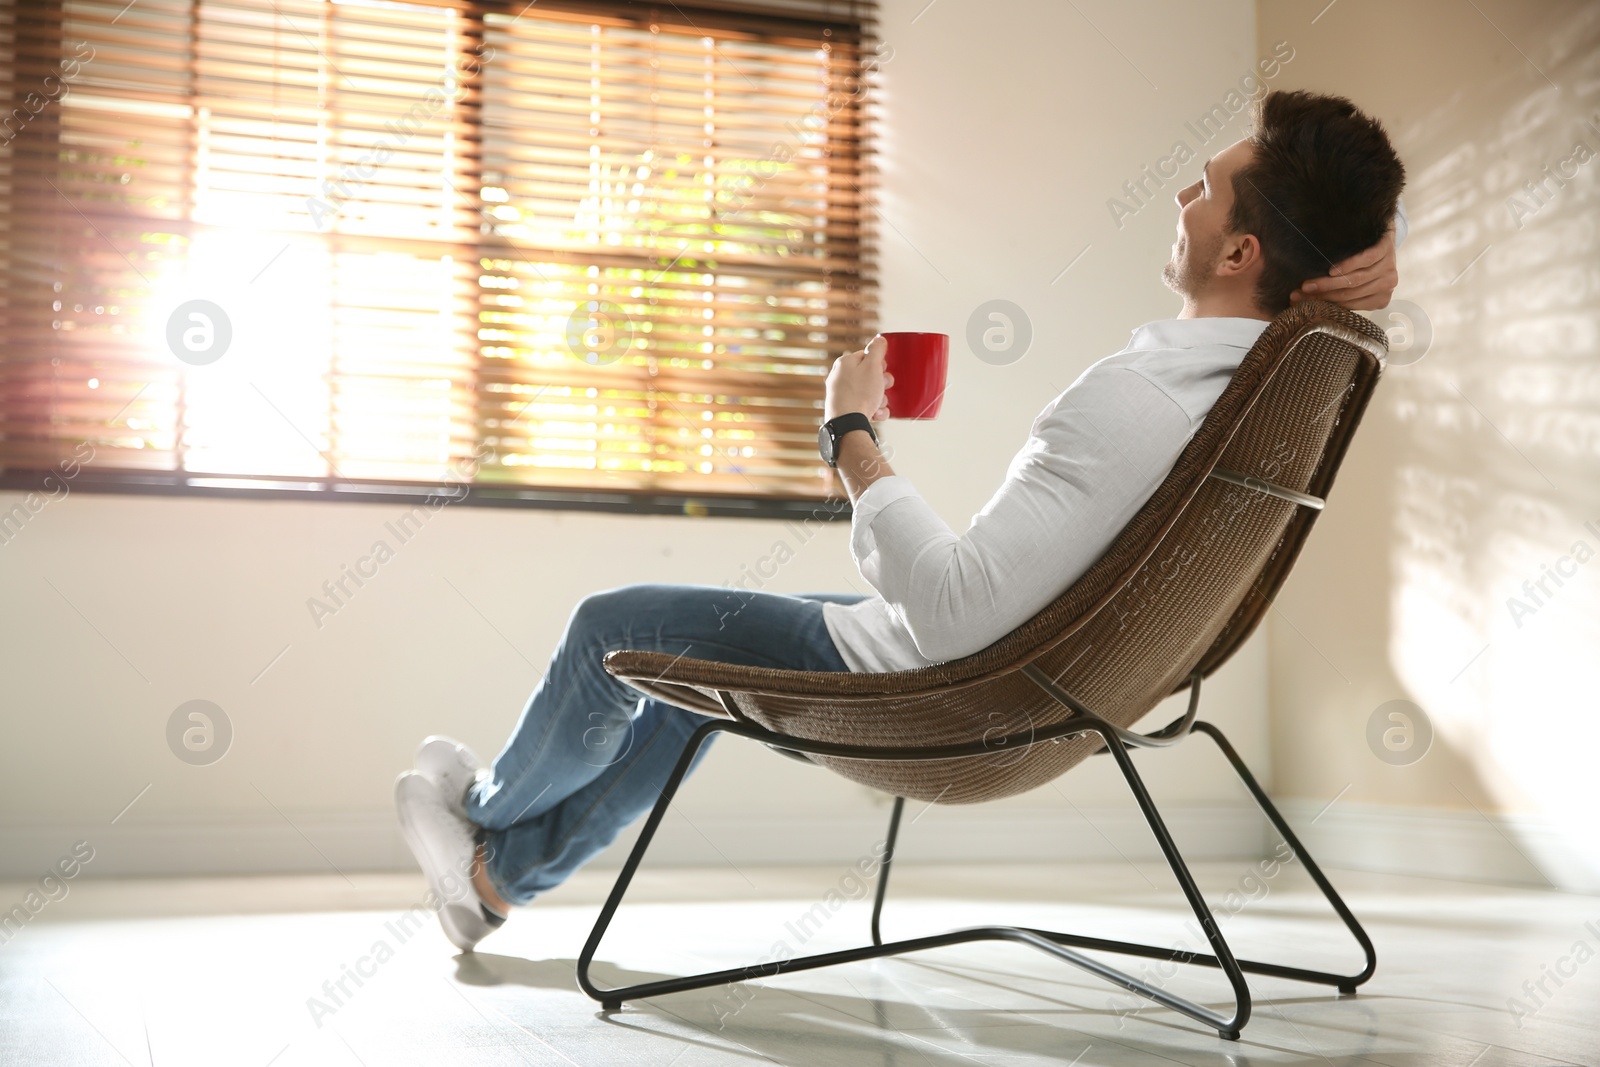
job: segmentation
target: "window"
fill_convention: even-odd
[[[61,0],[53,5],[0,0],[9,110],[0,155],[6,205],[0,251],[10,281],[0,303],[6,338],[0,460],[7,473],[48,471],[77,455],[90,478],[120,488],[300,489],[348,497],[470,480],[480,499],[748,510],[753,503],[817,501],[834,491],[814,447],[829,358],[871,334],[875,295],[868,209],[866,88],[877,65],[868,4],[796,0],[755,13],[614,3],[484,3],[377,0]]]

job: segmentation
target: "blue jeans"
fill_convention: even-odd
[[[606,651],[637,649],[752,666],[820,671],[848,671],[823,622],[823,601],[852,603],[864,598],[858,594],[810,594],[798,596],[696,585],[634,584],[590,595],[577,605],[547,671],[528,701],[509,741],[494,761],[491,775],[474,785],[467,798],[467,817],[485,831],[489,879],[506,902],[520,905],[561,882],[655,804],[688,738],[708,717],[647,697],[604,671],[601,662]]]

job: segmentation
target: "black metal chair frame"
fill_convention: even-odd
[[[1198,670],[1190,678],[1190,699],[1186,713],[1160,730],[1143,735],[1121,728],[1094,714],[1033,665],[1019,669],[1071,714],[1059,723],[996,739],[933,747],[867,747],[809,740],[773,732],[738,718],[710,719],[696,730],[687,743],[603,907],[578,960],[577,977],[582,990],[609,1011],[619,1009],[626,1001],[979,940],[1002,940],[1028,945],[1215,1029],[1222,1038],[1237,1041],[1252,1012],[1246,972],[1332,986],[1348,996],[1373,975],[1377,960],[1371,940],[1220,730],[1209,722],[1197,720],[1201,678]],[[871,922],[872,945],[609,989],[596,987],[589,974],[593,958],[681,782],[707,739],[722,731],[757,740],[784,752],[878,761],[911,761],[982,757],[1091,732],[1099,735],[1118,765],[1212,949],[1208,954],[1024,927],[986,925],[890,942],[881,939],[880,920],[905,798],[895,797],[876,886]],[[1266,817],[1299,860],[1365,953],[1365,967],[1355,974],[1344,975],[1234,957],[1131,759],[1131,749],[1173,746],[1194,731],[1204,733],[1215,742]],[[1227,1017],[1074,950],[1086,949],[1222,969],[1232,988],[1236,1006]],[[736,714],[730,694],[718,693],[730,715]]]

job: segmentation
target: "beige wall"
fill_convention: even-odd
[[[402,863],[389,811],[391,781],[425,733],[451,732],[491,757],[505,738],[576,600],[593,589],[646,579],[724,584],[785,539],[800,550],[768,587],[786,592],[860,587],[839,525],[801,547],[781,523],[452,507],[444,511],[319,631],[305,601],[371,544],[400,509],[387,506],[75,495],[51,504],[0,553],[0,665],[5,743],[0,749],[0,863],[25,875],[85,836],[123,870],[317,868]],[[891,426],[897,464],[958,530],[993,491],[1039,408],[1091,362],[1122,347],[1131,328],[1177,309],[1158,279],[1174,220],[1168,194],[1117,229],[1105,204],[1121,185],[1169,150],[1199,100],[1219,100],[1253,63],[1253,7],[1240,0],[1198,10],[1176,2],[1138,15],[1112,2],[977,4],[890,0],[882,35],[895,52],[884,68],[881,223],[885,327],[945,330],[956,338],[949,402],[937,423]],[[822,843],[828,829],[862,811],[874,828],[883,815],[860,788],[750,746],[724,741],[683,797],[694,830],[674,822],[679,859],[717,858],[695,834],[768,853],[812,833],[816,851],[856,856],[870,838]],[[1014,859],[1077,846],[1115,857],[1071,808],[1125,811],[1125,790],[1098,762],[1065,782],[986,813],[951,812],[948,832]],[[1208,753],[1151,756],[1157,794],[1198,804],[1200,829],[1225,823],[1227,834],[1202,840],[1213,854],[1253,850],[1252,823],[1204,814],[1236,803],[1239,795]],[[1256,642],[1212,686],[1214,713],[1253,760],[1265,759],[1265,644]],[[961,339],[975,305],[996,296],[1021,304],[1033,322],[1033,348],[1021,362],[999,367],[974,359]],[[207,768],[184,765],[167,750],[163,729],[175,707],[197,697],[219,704],[237,731],[227,758]],[[943,813],[932,813],[916,829],[934,843]],[[1149,835],[1138,829],[1121,846],[1138,851]],[[148,785],[149,789],[114,826],[111,819]]]
[[[1600,150],[1600,4],[1417,1],[1269,2],[1259,4],[1258,41],[1292,40],[1298,52],[1284,85],[1347,94],[1386,122],[1408,167],[1412,237],[1401,253],[1402,296],[1431,321],[1432,343],[1420,360],[1390,369],[1345,465],[1329,509],[1280,602],[1271,637],[1272,728],[1277,790],[1319,809],[1338,796],[1327,822],[1363,831],[1368,843],[1346,840],[1345,859],[1424,870],[1451,862],[1426,839],[1426,826],[1498,849],[1501,834],[1513,848],[1489,875],[1550,877],[1562,884],[1600,886],[1597,756],[1600,748],[1600,562],[1560,564],[1572,574],[1527,615],[1507,605],[1522,589],[1575,550],[1600,553],[1600,163],[1577,161]],[[1432,751],[1408,766],[1378,760],[1365,739],[1369,716],[1392,699],[1415,702],[1435,729]],[[1571,179],[1534,199],[1523,183],[1544,180],[1547,166]],[[1384,838],[1395,832],[1417,836],[1413,856]],[[1402,320],[1379,316],[1401,340]]]

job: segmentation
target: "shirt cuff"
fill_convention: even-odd
[[[878,514],[897,500],[920,495],[906,476],[892,475],[874,482],[856,499],[852,514],[851,552],[864,577],[871,583],[869,561],[876,551],[876,539],[871,530],[871,525]]]
[[[869,525],[875,515],[890,503],[906,496],[917,495],[917,491],[906,476],[892,475],[875,481],[864,490],[853,506],[853,520]]]

